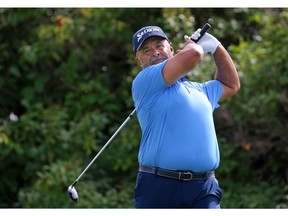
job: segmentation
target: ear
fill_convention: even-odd
[[[143,64],[140,58],[136,56],[135,58],[135,62],[136,61],[138,66],[142,68]]]
[[[169,43],[170,45],[171,54],[174,55],[174,49],[172,43],[171,42]]]

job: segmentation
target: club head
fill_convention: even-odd
[[[79,200],[78,194],[74,186],[72,185],[70,185],[67,190],[67,192],[69,196],[73,201],[77,203]]]

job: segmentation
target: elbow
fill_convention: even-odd
[[[204,52],[202,47],[196,44],[191,44],[191,46],[190,47],[186,49],[187,57],[188,61],[190,62],[194,62],[194,65],[200,63],[204,57]]]
[[[236,83],[235,84],[232,89],[233,89],[234,94],[235,94],[240,90],[241,86],[240,82],[239,81]]]
[[[240,90],[241,86],[240,81],[239,84],[237,86],[237,91],[235,92],[238,92]]]
[[[236,84],[235,85],[234,90],[235,88],[235,93],[239,91],[241,87],[241,84],[239,78],[238,79],[238,80]]]
[[[203,49],[200,47],[202,49],[195,48],[197,49],[193,48],[195,49],[190,50],[188,59],[187,60],[187,61],[190,66],[189,68],[191,69],[196,67],[202,60],[204,57]]]
[[[202,60],[204,56],[204,53],[202,47],[199,46],[194,44],[195,45],[191,45],[191,47],[186,47],[176,55],[183,62],[182,66],[185,67],[184,71],[186,72],[196,67]]]
[[[233,96],[235,94],[239,91],[241,86],[240,87],[240,82],[236,83],[233,85],[225,85],[222,81],[223,86],[222,97],[221,95],[220,101],[222,101],[229,97]]]
[[[234,85],[235,86],[230,87],[230,94],[231,96],[235,94],[240,90],[241,86],[240,82],[239,82]]]
[[[193,57],[198,60],[198,63],[202,60],[204,56],[204,52],[202,47],[201,46],[197,46],[193,51]]]

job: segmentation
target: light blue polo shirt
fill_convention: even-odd
[[[190,82],[184,78],[182,78],[170,86],[165,83],[162,74],[162,70],[168,60],[159,64],[150,66],[141,71],[132,82],[132,95],[135,105],[137,113],[137,117],[142,131],[142,135],[138,157],[139,163],[143,165],[148,165],[173,170],[190,170],[196,172],[204,172],[214,170],[219,166],[220,159],[218,145],[213,118],[213,110],[219,106],[218,102],[222,93],[222,85],[220,81],[213,80],[203,83]]]

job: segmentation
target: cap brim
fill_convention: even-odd
[[[143,44],[146,40],[152,37],[159,37],[164,39],[168,41],[169,41],[168,38],[162,36],[156,35],[150,35],[148,36],[139,44],[137,49],[134,51],[136,55],[137,50],[138,52],[139,50]]]

